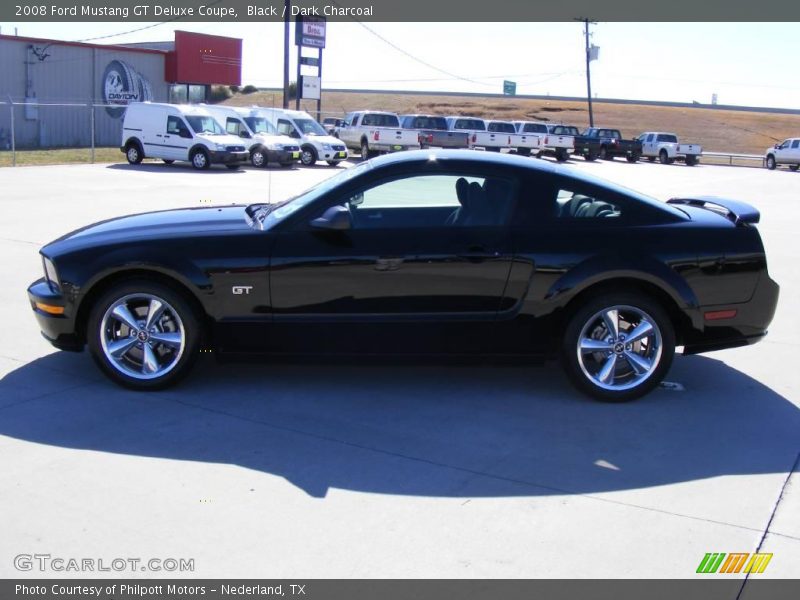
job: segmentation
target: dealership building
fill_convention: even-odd
[[[0,150],[10,146],[13,113],[13,130],[16,148],[67,147],[90,146],[93,134],[96,146],[114,146],[119,144],[125,106],[130,102],[145,101],[180,103],[205,101],[211,84],[241,85],[242,40],[176,30],[173,41],[118,45],[108,45],[0,35],[0,103],[0,138]]]

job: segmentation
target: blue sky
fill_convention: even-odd
[[[586,94],[582,23],[366,23],[370,29],[429,65],[418,62],[386,43],[357,23],[328,23],[328,39],[324,57],[323,88],[358,88],[501,92],[503,78],[516,81],[519,94],[582,95]],[[794,74],[800,50],[800,28],[797,23],[603,23],[594,24],[592,42],[600,47],[600,59],[592,63],[593,96],[637,99],[710,102],[716,92],[719,103],[800,108],[800,82]],[[118,43],[171,39],[175,28],[244,38],[243,82],[265,87],[282,85],[283,24],[279,23],[169,23],[131,34],[106,39],[99,43]],[[0,24],[6,35],[18,27],[20,35],[76,40],[127,31],[150,23],[44,23]]]

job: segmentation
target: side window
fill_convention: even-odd
[[[798,149],[796,148],[800,147],[800,140],[796,139],[797,140],[793,140],[791,147],[793,149]]]
[[[646,141],[649,142],[653,142],[654,134],[649,134],[647,137]]]
[[[557,219],[616,219],[622,217],[622,211],[619,205],[605,200],[595,195],[590,195],[562,188],[558,192],[556,200],[555,215]]]
[[[377,229],[459,227],[500,227],[507,224],[510,216],[515,185],[510,179],[498,177],[480,177],[465,175],[421,175],[388,181],[363,190],[348,198],[344,204],[351,212],[353,229]]]
[[[282,135],[286,135],[292,137],[297,137],[296,130],[288,120],[283,119],[279,119],[277,124],[277,128],[278,132]]]
[[[228,117],[226,120],[226,132],[232,135],[239,137],[250,137],[245,126],[239,119]]]
[[[166,133],[173,135],[180,135],[182,130],[186,129],[186,127],[180,118],[175,116],[169,116],[167,120],[167,124]]]

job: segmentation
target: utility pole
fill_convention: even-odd
[[[290,26],[291,0],[284,0],[284,57],[283,90],[283,108],[287,109],[289,105],[289,76],[290,44]]]
[[[583,22],[585,27],[584,33],[585,37],[585,49],[586,69],[587,91],[589,118],[589,126],[594,127],[591,87],[590,68],[590,63],[592,59],[590,45],[590,36],[589,27],[590,23],[596,23],[586,18],[575,19]]]

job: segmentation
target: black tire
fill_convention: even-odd
[[[590,150],[585,154],[583,156],[586,161],[591,162],[592,162],[596,161],[598,157],[596,153],[595,153]]]
[[[613,160],[613,156],[610,155],[605,145],[604,145],[600,147],[599,154],[599,158],[604,161],[609,160]]]
[[[126,158],[129,164],[140,164],[144,158],[144,154],[142,148],[138,142],[133,141],[128,143],[126,147]]]
[[[698,161],[696,156],[694,155],[687,155],[685,158],[685,164],[688,166],[694,166],[696,165]]]
[[[326,161],[329,166],[333,167],[337,167],[338,165],[341,161],[327,160],[329,161]]]
[[[317,153],[314,147],[309,145],[301,147],[301,151],[300,162],[305,166],[313,166],[317,162],[318,158]]]
[[[174,163],[175,161],[172,159],[162,159],[163,163],[167,165],[170,165]]]
[[[777,166],[777,164],[774,155],[771,155],[771,154],[767,156],[766,161],[766,168],[770,170],[775,170]]]
[[[793,165],[789,165],[789,169],[792,171],[797,171],[800,165],[795,164]]]
[[[558,148],[555,153],[555,157],[558,162],[563,162],[567,161],[569,157],[569,153],[565,149],[561,148]]]
[[[86,332],[89,351],[101,371],[114,382],[127,388],[139,391],[148,391],[162,389],[173,385],[188,374],[197,358],[202,337],[201,320],[183,294],[165,284],[139,279],[120,282],[110,288],[100,296],[91,308]],[[118,336],[116,341],[124,341],[129,338],[138,339],[121,321],[113,318],[104,320],[111,307],[126,298],[130,298],[129,313],[139,320],[139,327],[147,315],[147,303],[144,297],[155,297],[168,307],[160,318],[155,321],[151,333],[181,334],[182,346],[180,351],[150,339],[134,344],[117,362],[108,357],[108,338]],[[164,367],[164,373],[144,379],[145,352],[141,348],[148,344],[159,365]],[[128,374],[139,371],[139,377]],[[174,312],[179,319],[170,318]],[[178,325],[182,323],[182,333]]]
[[[262,147],[260,146],[253,149],[250,155],[250,161],[253,167],[260,168],[266,168],[269,163],[267,151]]]
[[[662,149],[659,153],[659,162],[663,165],[670,164],[670,160],[668,154],[666,150]]]
[[[235,164],[227,164],[225,165],[228,170],[234,171],[239,170],[239,169],[241,165],[237,163]]]
[[[598,400],[608,402],[623,402],[639,398],[657,387],[669,370],[674,356],[675,344],[674,328],[667,314],[660,304],[643,294],[622,292],[605,294],[589,300],[575,311],[568,323],[561,349],[562,361],[566,374],[577,389]],[[647,344],[640,342],[638,349],[624,343],[623,338],[611,339],[600,315],[604,310],[619,307],[618,333],[623,337],[633,331],[636,321],[631,315],[645,316],[652,325],[651,333],[646,338]],[[579,343],[582,339],[609,345],[609,349],[581,353]],[[612,364],[611,384],[605,384],[594,377],[602,377],[603,367]],[[640,358],[639,369],[649,361],[650,367],[639,374],[625,354]]]
[[[197,170],[208,170],[210,167],[210,158],[208,154],[203,148],[195,150],[190,157],[193,168]]]
[[[517,148],[517,153],[522,156],[530,156],[531,154],[531,149],[529,148]]]
[[[373,152],[369,150],[368,142],[362,139],[360,148],[361,156],[362,160],[368,160],[374,156]]]
[[[640,157],[640,155],[636,153],[632,153],[634,154],[627,155],[626,158],[627,162],[631,163],[635,163],[639,161]]]
[[[648,155],[647,160],[652,163],[655,162],[656,158],[653,156],[649,156]]]

